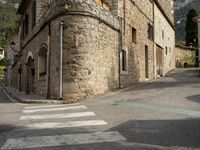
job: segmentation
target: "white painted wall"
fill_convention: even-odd
[[[175,68],[175,32],[174,30],[164,16],[156,4],[155,5],[154,9],[155,25],[154,23],[155,30],[154,28],[155,42],[156,44],[163,48],[163,75],[165,74],[172,69]],[[156,53],[156,45],[155,47],[155,55]],[[166,52],[166,46],[167,48],[167,55]],[[156,58],[155,56],[155,60],[156,62]],[[156,66],[155,67],[156,69]]]

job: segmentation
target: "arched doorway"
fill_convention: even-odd
[[[33,94],[34,92],[34,80],[35,72],[34,65],[34,61],[32,53],[29,53],[27,59],[27,94]]]

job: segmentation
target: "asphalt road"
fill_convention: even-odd
[[[38,150],[61,150],[65,149],[70,150],[155,150],[200,150],[200,82],[199,71],[196,69],[177,69],[170,77],[162,78],[151,81],[147,83],[137,84],[129,88],[94,97],[79,103],[71,105],[41,104],[29,104],[24,105],[11,102],[0,90],[0,149]]]

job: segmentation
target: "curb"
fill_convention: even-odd
[[[169,77],[173,74],[176,69],[175,68],[167,72],[164,76],[165,77]]]
[[[11,100],[13,102],[15,102],[23,104],[69,104],[76,103],[72,101],[56,100],[47,100],[49,99],[45,100],[25,100],[16,96],[11,93],[5,88],[3,88],[3,91],[7,98]]]

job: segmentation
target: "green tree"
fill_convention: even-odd
[[[198,16],[196,9],[190,9],[187,15],[186,28],[185,27],[186,33],[185,39],[186,41],[186,45],[188,46],[192,45],[193,47],[197,47],[198,36],[198,32],[197,23],[192,19],[197,16]]]
[[[17,25],[19,21],[19,17],[20,16],[16,15],[17,8],[15,6],[16,3],[14,3],[7,1],[7,3],[1,3],[0,1],[0,47],[4,47],[6,40],[14,33],[17,28]]]

